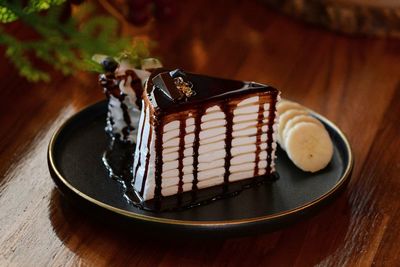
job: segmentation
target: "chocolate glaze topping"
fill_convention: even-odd
[[[191,82],[193,84],[193,88],[196,93],[195,95],[189,98],[184,102],[180,102],[179,106],[166,95],[164,90],[172,91],[172,89],[159,88],[155,86],[150,86],[147,88],[147,92],[152,94],[152,99],[151,101],[154,108],[162,112],[170,113],[175,112],[178,110],[184,110],[189,108],[194,105],[207,105],[208,101],[217,102],[232,97],[236,97],[245,94],[268,91],[277,93],[279,91],[272,87],[263,84],[218,78],[208,76],[189,73],[185,73],[184,79]],[[156,72],[150,77],[149,81],[159,74],[165,72],[165,69],[159,69],[158,73]],[[150,84],[153,85],[152,81]]]

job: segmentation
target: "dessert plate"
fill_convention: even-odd
[[[124,185],[109,177],[108,172],[102,163],[102,154],[107,149],[108,138],[104,130],[107,108],[106,101],[102,101],[79,112],[64,123],[53,136],[50,142],[48,152],[48,164],[51,175],[59,190],[66,198],[104,221],[108,221],[126,226],[133,231],[143,231],[147,229],[152,232],[189,234],[198,233],[210,233],[226,235],[239,235],[274,230],[312,214],[335,198],[348,182],[351,174],[353,163],[353,158],[349,142],[339,128],[325,118],[313,112],[311,113],[324,124],[332,139],[334,146],[334,153],[332,161],[325,169],[316,173],[303,172],[292,163],[283,150],[278,149],[276,163],[280,179],[273,183],[266,183],[243,191],[235,197],[215,201],[210,204],[181,211],[169,212],[151,212],[142,210],[131,204],[124,195]]]

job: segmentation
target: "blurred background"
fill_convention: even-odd
[[[222,64],[230,60],[230,65],[245,63],[249,50],[261,48],[257,53],[266,61],[284,61],[286,56],[278,53],[288,53],[304,44],[295,35],[301,32],[302,38],[306,38],[316,32],[331,35],[333,31],[350,36],[374,36],[378,38],[398,38],[400,34],[400,2],[395,0],[283,0],[233,1],[225,2],[195,1],[187,2],[174,0],[101,0],[95,1],[85,0],[29,0],[25,1],[4,1],[0,6],[0,41],[2,56],[23,77],[31,82],[50,81],[53,69],[67,76],[77,70],[94,71],[102,71],[90,59],[95,54],[105,54],[114,56],[127,51],[136,59],[149,56],[158,57],[167,65],[179,66],[192,71],[209,72],[225,76],[234,75],[225,69],[226,75],[212,70]],[[276,50],[267,51],[275,46]],[[218,56],[212,58],[216,51]]]
[[[123,51],[128,52],[133,61],[149,56],[159,58],[166,67],[230,78],[256,81],[275,86],[282,91],[282,96],[302,103],[325,115],[337,123],[346,131],[356,122],[364,120],[359,114],[367,113],[372,118],[379,116],[379,101],[369,97],[377,89],[387,95],[391,95],[396,85],[400,67],[399,15],[400,3],[394,0],[307,0],[271,0],[227,1],[129,0],[29,0],[23,1],[2,1],[0,5],[0,96],[8,102],[0,107],[0,118],[5,132],[0,141],[5,149],[15,151],[10,145],[14,139],[22,138],[28,140],[62,113],[63,108],[72,106],[75,111],[102,99],[102,89],[97,83],[98,75],[101,70],[91,59],[94,54],[117,55]],[[353,111],[350,106],[358,112],[349,117],[342,116]]]

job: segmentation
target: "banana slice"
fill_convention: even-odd
[[[309,122],[300,122],[295,125],[288,131],[286,139],[286,150],[289,157],[295,165],[304,171],[315,172],[325,168],[331,160],[333,153],[333,144],[327,131],[315,123]]]
[[[324,128],[323,124],[317,119],[313,117],[309,114],[305,115],[300,115],[296,116],[289,120],[287,122],[283,129],[282,134],[281,132],[283,146],[286,146],[285,143],[288,131],[298,123],[303,122],[307,122],[314,123],[321,127],[322,128]]]
[[[290,101],[286,100],[281,100],[277,105],[277,112],[281,115],[285,112],[291,109],[306,109],[303,106],[295,102]]]
[[[288,121],[296,116],[301,115],[305,115],[309,113],[306,110],[302,109],[290,109],[282,113],[281,112],[279,117],[278,134],[278,141],[282,148],[284,149],[284,140],[282,134],[286,124]]]

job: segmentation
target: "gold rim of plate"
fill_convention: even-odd
[[[62,183],[79,196],[96,205],[113,212],[130,218],[139,220],[164,224],[188,226],[202,226],[207,227],[237,225],[267,221],[284,217],[288,215],[292,215],[306,210],[312,207],[328,198],[333,194],[340,189],[350,176],[354,161],[350,144],[345,134],[332,122],[325,117],[317,113],[312,110],[308,109],[311,114],[321,120],[335,130],[342,139],[345,145],[349,158],[347,165],[343,174],[333,188],[318,198],[299,207],[286,211],[269,215],[262,216],[245,219],[228,220],[218,221],[202,221],[178,220],[140,214],[117,208],[95,199],[80,191],[69,183],[59,172],[54,162],[54,148],[56,140],[60,133],[79,112],[67,119],[52,136],[48,148],[48,155],[49,163],[55,174]]]

